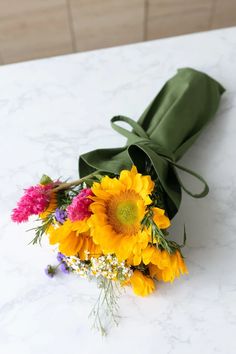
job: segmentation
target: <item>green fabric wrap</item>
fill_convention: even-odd
[[[225,90],[218,82],[204,73],[188,68],[178,69],[177,74],[169,80],[166,83],[158,94],[146,109],[137,122],[127,117],[121,116],[116,116],[111,119],[111,125],[117,132],[127,137],[127,143],[124,147],[107,149],[100,149],[89,152],[80,156],[79,161],[79,169],[80,177],[83,177],[97,170],[107,173],[112,173],[119,174],[122,169],[130,169],[133,163],[140,173],[147,173],[147,166],[152,166],[165,194],[165,203],[167,212],[170,218],[176,214],[179,208],[181,200],[181,189],[184,189],[187,193],[196,198],[204,197],[208,192],[208,187],[204,179],[195,173],[180,165],[177,162],[185,152],[193,143],[199,135],[206,124],[211,120],[218,108],[221,95]],[[194,194],[185,188],[176,170],[181,169],[200,180],[203,184],[203,191],[198,194]],[[126,123],[132,127],[130,131],[116,124],[121,121]]]

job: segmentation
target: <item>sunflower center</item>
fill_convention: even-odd
[[[117,233],[134,234],[139,231],[140,225],[140,219],[142,216],[142,207],[140,207],[140,197],[135,192],[131,191],[126,191],[112,197],[109,201],[107,207],[107,212],[109,223],[112,227]]]
[[[118,220],[121,224],[128,225],[134,224],[137,220],[138,216],[138,209],[137,205],[134,201],[130,200],[128,200],[119,203],[116,208],[116,216]]]

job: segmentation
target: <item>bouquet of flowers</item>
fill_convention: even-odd
[[[96,150],[83,155],[79,159],[80,179],[70,182],[43,176],[38,184],[27,189],[12,213],[12,220],[19,223],[28,221],[30,216],[37,215],[39,224],[34,228],[35,234],[32,244],[40,243],[44,235],[48,237],[50,245],[56,245],[58,265],[54,266],[49,265],[46,269],[47,276],[53,277],[59,269],[66,273],[71,272],[90,279],[96,279],[101,292],[91,313],[94,317],[94,325],[104,333],[110,321],[118,322],[118,296],[123,288],[130,285],[136,295],[146,296],[154,292],[156,281],[171,282],[180,275],[188,273],[182,251],[186,238],[185,229],[182,245],[178,244],[168,231],[172,219],[179,209],[182,189],[195,198],[204,197],[208,192],[208,186],[202,177],[177,163],[178,160],[192,144],[208,121],[212,118],[217,109],[221,94],[225,91],[220,84],[205,74],[189,69],[180,69],[176,75],[168,81],[137,122],[127,117],[119,116],[114,117],[111,122],[114,129],[128,138],[127,144],[121,148]],[[176,169],[181,169],[200,180],[204,185],[203,191],[195,195],[184,186]],[[120,121],[131,125],[132,132],[116,124]]]

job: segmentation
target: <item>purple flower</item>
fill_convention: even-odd
[[[60,266],[61,271],[66,274],[70,273],[69,272],[69,268],[63,261]]]
[[[62,262],[65,256],[60,252],[58,252],[57,256],[57,260],[60,262]]]
[[[58,208],[55,211],[55,216],[56,220],[62,224],[63,224],[67,216],[67,214],[65,210],[62,210]]]
[[[45,274],[50,277],[53,278],[56,273],[56,267],[49,265],[45,268]]]

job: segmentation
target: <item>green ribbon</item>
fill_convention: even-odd
[[[130,118],[123,116],[116,116],[111,119],[111,125],[113,129],[130,140],[143,143],[146,141],[150,145],[150,139],[147,134],[141,126],[136,122]],[[193,193],[185,187],[181,180],[176,171],[175,172],[178,179],[180,185],[185,192],[191,196],[195,198],[202,198],[206,196],[209,192],[209,188],[207,183],[200,175],[193,171],[173,161],[174,155],[156,144],[156,153],[161,157],[171,164],[175,168],[177,168],[185,172],[199,180],[204,185],[204,189],[199,193]],[[115,124],[115,122],[124,122],[130,125],[134,130],[131,132]],[[156,172],[159,176],[158,169],[158,164],[156,167],[157,168]]]
[[[125,116],[116,116],[111,119],[111,124],[113,129],[127,138],[127,143],[124,147],[109,149],[100,149],[92,151],[81,156],[79,160],[79,166],[80,176],[83,177],[98,169],[106,173],[112,173],[119,174],[122,169],[129,169],[134,163],[140,173],[147,173],[147,166],[151,166],[164,191],[165,197],[165,206],[170,219],[176,214],[180,206],[181,198],[181,188],[190,195],[195,198],[201,198],[208,194],[209,189],[205,180],[195,172],[188,169],[177,163],[177,162],[185,152],[194,142],[206,124],[212,119],[219,105],[220,97],[225,89],[216,81],[207,75],[187,67],[186,69],[179,69],[176,75],[167,82],[162,89],[147,108],[137,122]],[[194,177],[203,183],[203,189],[200,193],[194,194],[185,187],[177,171],[179,169]],[[116,124],[122,122],[131,126],[132,130],[130,131]]]

